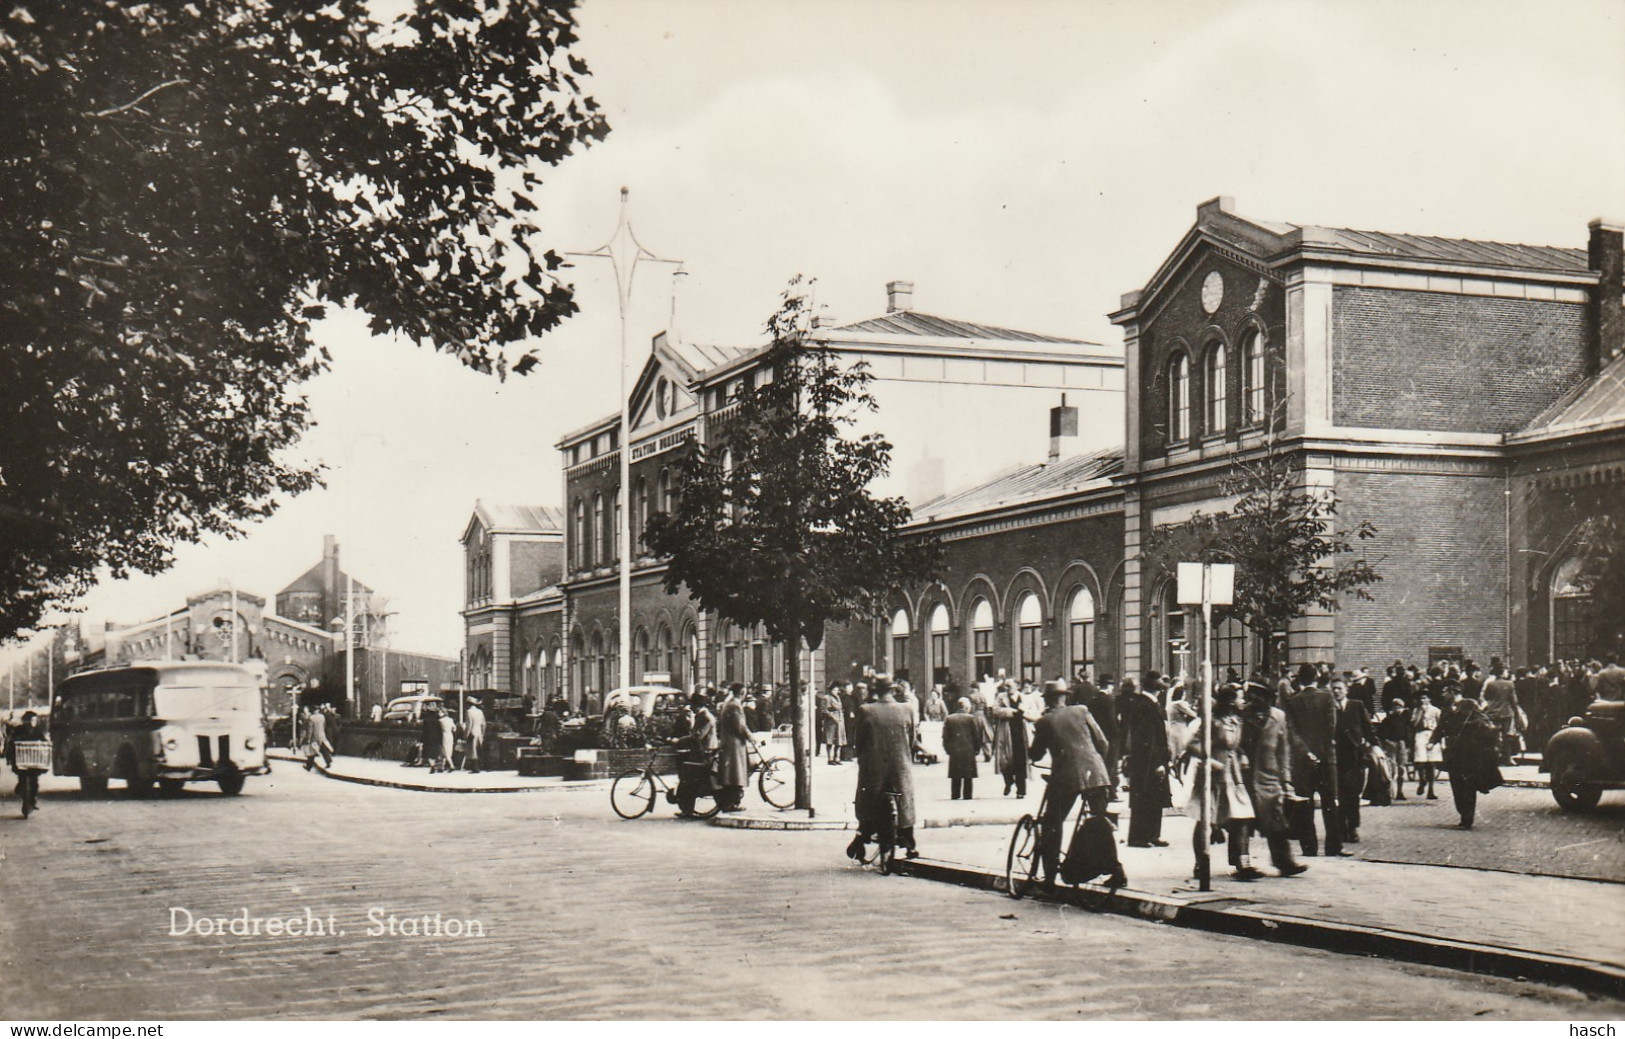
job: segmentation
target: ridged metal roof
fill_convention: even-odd
[[[880,334],[932,336],[951,338],[1005,340],[1062,344],[1078,344],[1084,341],[1051,336],[939,317],[912,311],[899,311],[850,324],[836,326],[836,330]]]
[[[565,519],[564,511],[560,507],[498,504],[493,505],[481,501],[476,503],[476,510],[489,529],[558,532],[563,532]]]
[[[1335,228],[1313,228],[1335,237],[1339,246],[1351,252],[1368,255],[1429,261],[1553,271],[1564,273],[1586,273],[1590,268],[1586,249],[1548,246],[1536,246]]]
[[[1576,387],[1555,403],[1511,439],[1515,440],[1538,439],[1610,426],[1625,424],[1625,354],[1608,363],[1596,376]]]
[[[987,482],[933,499],[914,508],[915,523],[930,522],[1043,500],[1063,494],[1111,487],[1111,479],[1123,470],[1124,452],[1120,446],[1106,450],[1008,470]]]

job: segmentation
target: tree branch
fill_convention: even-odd
[[[163,90],[174,86],[188,84],[189,80],[177,78],[159,84],[151,88],[132,100],[122,105],[100,111],[90,113],[91,118],[103,118],[123,112],[136,107],[154,95]]]

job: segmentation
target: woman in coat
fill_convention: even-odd
[[[1220,689],[1213,706],[1212,729],[1212,759],[1207,763],[1212,808],[1207,817],[1214,830],[1223,830],[1228,836],[1230,862],[1235,866],[1237,879],[1255,879],[1262,874],[1251,867],[1247,846],[1247,831],[1255,816],[1241,768],[1242,722],[1237,703],[1238,689],[1231,684]],[[1205,800],[1200,771],[1193,771],[1191,795],[1185,813],[1199,820],[1192,835],[1199,862],[1204,858],[1203,829],[1200,821]],[[1189,738],[1185,752],[1200,767],[1202,760],[1202,733],[1199,724]]]
[[[735,688],[728,691],[717,720],[718,747],[717,764],[717,776],[719,809],[723,812],[740,812],[744,787],[749,777],[748,745],[751,738],[750,731]]]
[[[834,683],[819,697],[819,740],[826,752],[828,764],[839,764],[842,758],[842,749],[847,742],[844,707],[839,691],[839,683]]]
[[[944,750],[948,757],[951,799],[972,799],[973,783],[978,773],[977,759],[982,749],[981,728],[972,712],[969,698],[960,698],[956,705],[956,712],[943,722],[942,741]]]
[[[1438,766],[1443,760],[1442,749],[1432,740],[1441,719],[1441,710],[1434,705],[1430,696],[1424,693],[1419,696],[1416,707],[1410,713],[1410,723],[1414,733],[1414,742],[1412,759],[1416,772],[1417,789],[1416,796],[1421,797],[1425,790],[1427,799],[1437,799],[1435,788],[1435,779]]]
[[[993,756],[996,769],[1004,778],[1004,795],[1009,796],[1013,787],[1018,798],[1024,798],[1029,769],[1025,714],[1013,700],[1007,686],[996,692],[995,702],[989,712],[993,731]]]

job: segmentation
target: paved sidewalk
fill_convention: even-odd
[[[490,771],[475,773],[460,771],[432,774],[427,767],[407,767],[396,761],[371,759],[340,755],[335,757],[331,766],[323,766],[319,760],[316,767],[325,775],[338,780],[399,789],[433,792],[476,793],[501,793],[603,789],[608,780],[567,781],[557,777],[525,777],[511,771]],[[304,759],[283,749],[272,749],[268,756],[285,763],[282,767],[303,767]]]

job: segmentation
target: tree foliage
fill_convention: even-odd
[[[309,423],[297,386],[328,363],[308,334],[326,304],[353,306],[369,315],[374,333],[396,333],[488,372],[526,371],[537,359],[514,345],[549,330],[576,308],[531,218],[540,171],[608,130],[593,101],[583,94],[571,4],[532,0],[421,1],[386,20],[368,0],[236,0],[219,2],[0,0],[0,96],[5,97],[0,182],[0,512],[0,635],[34,623],[47,606],[85,591],[97,567],[156,572],[170,563],[172,546],[267,515],[280,497],[312,488],[319,474],[283,457]]]
[[[745,627],[761,624],[793,661],[801,645],[817,648],[829,623],[877,616],[889,591],[928,575],[941,554],[934,539],[898,538],[912,513],[902,498],[875,498],[867,488],[888,470],[891,446],[879,433],[848,437],[845,433],[861,414],[877,410],[866,366],[843,362],[811,336],[812,307],[796,278],[766,328],[772,340],[759,369],[771,377],[739,395],[733,410],[712,427],[705,444],[693,443],[677,466],[677,505],[651,518],[645,538],[651,550],[669,559],[664,586],[673,594],[685,585],[703,607]],[[805,753],[798,667],[789,669],[796,703],[798,786],[803,802]]]
[[[1620,662],[1625,650],[1625,524],[1612,515],[1594,515],[1586,519],[1580,526],[1576,541],[1576,551],[1581,561],[1575,582],[1592,596],[1589,609],[1591,653]]]
[[[1158,527],[1147,541],[1146,552],[1168,561],[1233,563],[1236,567],[1234,602],[1228,611],[1263,639],[1265,667],[1273,665],[1274,633],[1283,630],[1313,607],[1335,612],[1345,596],[1371,601],[1370,586],[1383,580],[1375,566],[1359,554],[1359,544],[1376,536],[1376,527],[1364,521],[1347,530],[1337,527],[1338,500],[1330,490],[1304,486],[1302,465],[1271,431],[1259,456],[1234,459],[1220,486],[1220,494],[1238,499],[1229,510],[1196,514],[1183,523]]]

